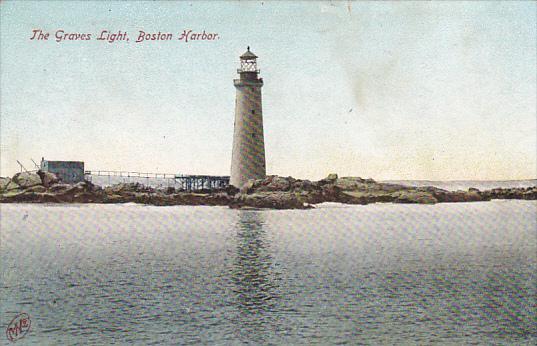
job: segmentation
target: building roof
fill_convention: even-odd
[[[42,160],[42,162],[53,163],[85,163],[82,161],[71,161],[55,160]]]
[[[248,45],[246,52],[239,57],[243,60],[248,60],[255,59],[258,57],[255,54],[250,51],[250,47]]]

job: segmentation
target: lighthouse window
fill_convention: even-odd
[[[251,113],[254,114],[255,114],[255,110],[251,110]]]

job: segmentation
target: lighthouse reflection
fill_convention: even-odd
[[[246,340],[264,342],[267,335],[263,332],[272,329],[271,324],[275,322],[271,317],[274,312],[275,304],[278,297],[275,293],[276,289],[276,274],[273,269],[273,261],[269,250],[270,246],[268,242],[266,233],[263,227],[264,217],[263,213],[256,211],[240,211],[239,218],[236,228],[236,255],[232,271],[233,290],[238,310],[239,328],[235,331]]]

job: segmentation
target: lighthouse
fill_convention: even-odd
[[[266,177],[265,155],[262,110],[262,100],[261,89],[263,85],[263,80],[258,76],[260,71],[257,68],[257,56],[250,51],[250,47],[248,47],[246,52],[240,56],[240,67],[237,71],[239,78],[234,80],[234,85],[236,89],[236,97],[234,131],[231,169],[230,184],[240,189],[249,179],[262,179]]]

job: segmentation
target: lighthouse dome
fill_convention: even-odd
[[[250,47],[248,45],[246,52],[240,56],[240,59],[243,60],[252,60],[257,58],[257,56],[253,53],[250,51]]]

